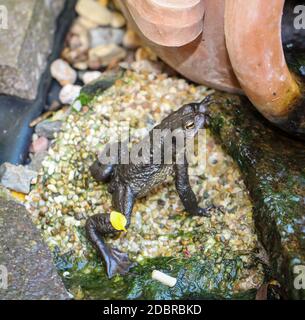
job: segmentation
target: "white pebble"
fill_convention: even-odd
[[[96,80],[100,77],[101,77],[102,73],[99,71],[89,71],[85,73],[84,74],[82,78],[82,79],[85,85],[86,84],[90,83]]]
[[[60,101],[64,104],[72,104],[79,95],[82,88],[82,87],[78,85],[74,85],[68,84],[61,89],[59,96]]]
[[[51,184],[47,186],[47,187],[51,192],[56,193],[58,192],[57,188],[53,185]]]

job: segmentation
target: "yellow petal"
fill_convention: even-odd
[[[119,231],[123,231],[127,232],[126,228],[127,220],[125,216],[119,212],[113,211],[112,211],[110,215],[110,221],[114,229],[115,229]]]
[[[21,202],[24,202],[25,200],[25,196],[26,196],[25,194],[13,191],[10,192],[12,196],[16,199]]]

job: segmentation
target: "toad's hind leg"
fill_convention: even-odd
[[[110,218],[109,214],[99,214],[88,218],[86,225],[87,236],[91,242],[105,261],[107,274],[110,279],[115,275],[119,274],[123,275],[127,273],[133,265],[129,260],[127,254],[120,251],[107,245],[103,239],[105,235],[111,235],[119,233],[120,231],[115,230],[110,223]],[[115,190],[113,195],[114,209],[125,215],[127,220],[127,228],[130,223],[130,218],[134,202],[134,197],[129,187],[120,186],[119,190]]]

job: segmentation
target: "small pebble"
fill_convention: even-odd
[[[65,85],[61,90],[59,96],[60,101],[64,104],[68,104],[69,105],[73,103],[79,95],[82,88],[81,86],[77,85]]]
[[[90,39],[90,48],[94,48],[103,45],[117,44],[118,45],[122,44],[124,35],[124,31],[120,29],[107,28],[103,27],[105,28],[98,28],[92,29],[89,31]]]
[[[93,72],[88,72],[84,73],[83,77],[82,78],[82,79],[84,83],[85,84],[89,84],[89,83],[94,81],[101,77],[102,73],[98,71],[91,71]]]
[[[44,137],[50,139],[54,139],[54,134],[60,132],[62,125],[62,121],[53,121],[45,120],[37,125],[35,128],[35,133],[40,137]]]
[[[128,48],[129,49],[137,49],[141,44],[141,40],[139,37],[133,30],[129,29],[125,34],[123,39],[123,43],[124,47]]]
[[[115,44],[110,44],[108,45],[103,45],[93,48],[89,50],[89,64],[92,63],[97,63],[97,65],[102,66],[108,66],[111,62],[115,61],[119,61],[125,58],[127,53],[126,54],[126,50],[119,46]]]
[[[30,147],[30,152],[35,153],[39,153],[43,152],[47,150],[49,145],[49,140],[45,137],[42,136],[40,137],[34,141],[33,142]]]
[[[63,86],[70,84],[74,84],[75,83],[77,78],[77,74],[75,70],[72,68],[70,66],[67,62],[61,59],[57,59],[51,64],[51,68],[50,68],[52,76],[55,79]]]
[[[109,25],[112,19],[112,14],[106,6],[104,6],[100,5],[97,1],[91,0],[79,0],[77,3],[76,7],[76,11],[80,16],[100,25],[105,26]]]
[[[121,13],[117,12],[114,12],[112,15],[111,21],[110,23],[113,28],[121,28],[125,26],[126,22],[125,18],[124,17]]]

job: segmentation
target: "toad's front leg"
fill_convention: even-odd
[[[119,233],[120,231],[115,230],[111,224],[109,215],[105,214],[99,214],[89,218],[87,221],[86,226],[87,237],[91,242],[105,261],[107,274],[110,279],[117,274],[125,275],[133,265],[129,260],[127,254],[121,252],[117,249],[113,248],[106,244],[103,238],[107,235],[111,235]],[[131,190],[127,187],[122,186],[114,192],[113,199],[114,209],[125,215],[127,220],[127,228],[130,223],[130,216],[133,208],[134,198]]]
[[[198,215],[203,216],[210,217],[209,211],[198,206],[198,202],[196,197],[192,189],[189,181],[188,168],[188,164],[186,158],[185,159],[184,164],[175,164],[174,167],[175,177],[175,181],[176,189],[181,200],[187,212],[193,215]]]

